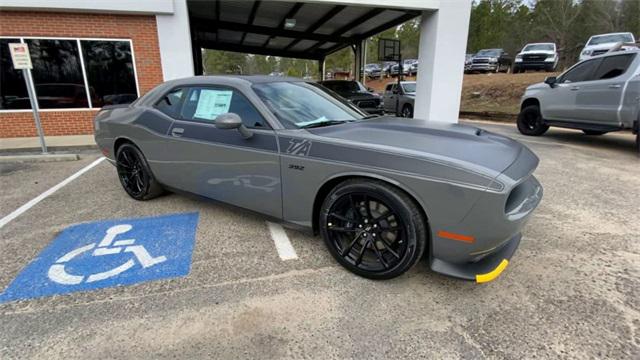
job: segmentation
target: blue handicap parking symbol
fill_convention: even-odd
[[[184,276],[189,274],[198,218],[198,213],[188,213],[146,218],[111,220],[74,225],[67,228],[24,269],[0,296],[0,303],[15,300],[27,299],[66,293],[133,284],[153,280]]]

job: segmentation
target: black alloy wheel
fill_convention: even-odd
[[[539,136],[543,134],[548,130],[549,126],[545,124],[543,119],[538,105],[529,105],[522,109],[519,115],[518,114],[517,125],[518,129],[522,134],[530,136]]]
[[[335,188],[324,202],[320,218],[320,227],[325,243],[334,257],[347,269],[361,276],[373,279],[389,279],[400,275],[412,267],[422,255],[426,246],[426,227],[420,211],[412,200],[404,193],[380,181],[364,180],[346,181]]]
[[[116,167],[119,179],[123,187],[129,196],[137,200],[148,200],[161,194],[162,189],[153,176],[143,155],[139,149],[130,143],[126,143],[118,148],[116,156]]]
[[[413,109],[411,105],[407,104],[403,107],[401,114],[403,118],[412,118],[413,116]]]

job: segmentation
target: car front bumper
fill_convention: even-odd
[[[473,71],[495,71],[497,68],[498,64],[496,63],[482,63],[480,64],[473,64],[470,66],[470,70]]]
[[[553,68],[554,66],[554,62],[535,61],[537,62],[518,62],[514,63],[514,67],[518,68],[519,69],[542,69]]]

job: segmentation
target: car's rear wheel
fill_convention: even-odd
[[[412,118],[413,116],[413,107],[409,104],[405,104],[403,107],[401,114],[403,118]]]
[[[324,200],[319,217],[319,228],[329,251],[340,264],[355,274],[372,279],[389,279],[399,276],[411,268],[422,256],[425,250],[427,241],[427,225],[416,203],[406,194],[400,190],[381,181],[364,179],[352,179],[344,182],[335,187]]]
[[[636,151],[640,156],[640,118],[636,123],[636,144]]]
[[[582,130],[585,135],[595,136],[607,134],[606,133],[605,131],[584,130]]]
[[[129,143],[125,143],[117,149],[116,158],[116,165],[118,176],[122,186],[129,196],[137,200],[149,200],[162,194],[163,190],[161,186],[155,179],[142,152],[135,146]]]
[[[522,134],[530,136],[539,136],[543,134],[548,130],[549,126],[545,124],[541,114],[540,109],[538,105],[529,105],[522,109],[519,115],[518,114],[517,125],[518,129]]]

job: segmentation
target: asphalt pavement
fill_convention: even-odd
[[[188,274],[130,284],[20,300],[0,301],[0,359],[159,358],[273,359],[288,358],[332,359],[449,358],[599,358],[636,359],[640,357],[640,161],[633,150],[633,136],[623,133],[589,137],[577,131],[551,129],[544,137],[522,137],[512,124],[465,122],[521,140],[542,159],[536,175],[545,188],[545,197],[524,231],[522,243],[503,274],[491,283],[479,285],[431,273],[424,261],[400,278],[387,281],[372,281],[355,276],[339,266],[327,252],[320,238],[286,228],[285,239],[295,251],[295,256],[284,261],[265,217],[188,196],[171,194],[144,203],[127,197],[119,184],[114,167],[106,161],[94,162],[102,156],[93,150],[80,152],[81,160],[57,163],[0,163],[0,219],[29,204],[28,208],[0,227],[0,291],[7,289],[23,271],[44,258],[45,250],[75,224],[118,219],[146,218],[174,214],[199,214]],[[34,199],[82,169],[86,171],[33,204]],[[26,289],[46,279],[33,279]]]

